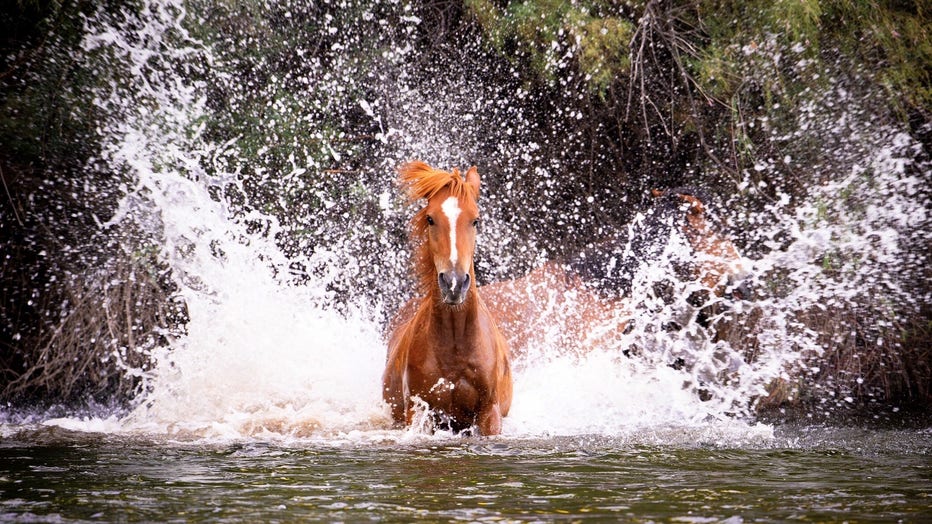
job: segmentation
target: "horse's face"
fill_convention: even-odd
[[[714,291],[716,295],[722,296],[726,290],[731,290],[737,298],[748,298],[748,291],[742,284],[750,269],[748,263],[731,240],[717,232],[707,218],[704,205],[696,196],[679,193],[678,197],[683,201],[686,217],[683,227],[683,231],[693,250],[696,259],[695,274],[701,283],[707,288]]]
[[[438,275],[437,281],[443,302],[450,305],[459,305],[465,301],[472,285],[471,274],[479,217],[477,202],[467,192],[458,197],[453,195],[448,187],[442,189],[429,199],[425,211],[428,246]],[[477,196],[479,189],[479,179],[476,167],[471,167],[466,174],[466,183],[474,188]]]

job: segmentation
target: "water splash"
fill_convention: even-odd
[[[360,3],[350,14],[325,6],[318,21],[308,22],[309,10],[281,1],[260,14],[315,35],[291,40],[261,23],[248,38],[234,29],[211,44],[192,33],[207,13],[189,13],[183,2],[149,0],[127,26],[103,12],[88,21],[85,51],[113,54],[112,68],[122,76],[97,101],[116,116],[104,130],[104,161],[133,180],[117,213],[105,226],[117,229],[131,222],[148,231],[180,287],[190,320],[168,347],[153,348],[138,407],[125,417],[82,423],[67,418],[48,421],[66,427],[199,438],[323,438],[405,439],[413,434],[393,432],[380,397],[384,320],[411,292],[403,233],[408,210],[392,184],[392,166],[414,156],[442,165],[466,165],[476,156],[502,158],[487,173],[486,227],[480,240],[483,271],[499,277],[526,269],[548,256],[533,236],[519,234],[535,222],[507,220],[503,212],[520,202],[534,219],[551,214],[551,201],[521,202],[521,184],[541,184],[557,200],[571,167],[557,159],[542,159],[522,110],[527,93],[506,82],[461,81],[464,65],[453,61],[422,64],[410,40],[420,21],[409,4],[391,2]],[[663,256],[637,275],[634,329],[617,346],[597,348],[584,356],[566,354],[553,339],[516,364],[515,404],[504,425],[506,436],[585,434],[622,435],[668,432],[670,428],[717,428],[733,437],[766,434],[768,429],[740,422],[773,379],[790,379],[802,356],[823,352],[823,339],[798,314],[829,300],[853,300],[866,284],[897,299],[909,295],[895,281],[863,268],[890,265],[903,256],[903,232],[929,221],[917,178],[907,173],[916,146],[904,134],[873,130],[846,173],[831,174],[800,203],[781,198],[762,213],[741,218],[755,226],[752,277],[760,289],[777,289],[746,302],[734,301],[721,318],[732,321],[755,312],[753,353],[689,321],[700,309],[687,302],[697,283],[673,281],[672,302],[653,293],[654,284],[674,273],[682,240],[673,238]],[[271,34],[282,47],[269,55],[280,61],[297,60],[292,70],[252,65],[241,47]],[[853,210],[831,196],[849,189],[886,203]],[[551,217],[551,228],[587,220],[573,210]],[[360,50],[373,46],[383,49],[380,63],[364,65]],[[845,252],[849,266],[826,270],[825,256]],[[820,113],[814,106],[803,118],[810,132]],[[302,46],[314,40],[331,51],[306,53]],[[631,357],[621,352],[631,344],[643,350]],[[686,327],[673,331],[662,328],[672,321]]]

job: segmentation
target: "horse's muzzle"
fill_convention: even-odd
[[[442,272],[438,273],[438,284],[443,302],[449,305],[458,305],[464,302],[467,296],[470,286],[470,274],[453,270],[452,271]]]

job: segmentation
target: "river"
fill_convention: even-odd
[[[222,442],[192,441],[68,430],[52,424],[21,428],[0,443],[0,520],[21,522],[178,521],[441,521],[577,521],[584,520],[701,522],[846,521],[928,521],[932,516],[932,427],[903,429],[784,424],[773,427],[758,425],[738,438],[733,429],[670,427],[616,437],[600,435],[484,438],[414,435],[398,430],[356,432],[326,439],[267,441],[260,438]]]

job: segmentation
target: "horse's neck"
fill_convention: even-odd
[[[446,339],[456,343],[466,341],[476,333],[479,308],[479,298],[477,288],[473,285],[465,301],[458,306],[452,307],[443,303],[437,296],[429,297],[428,301],[429,313],[432,318],[431,326]]]

